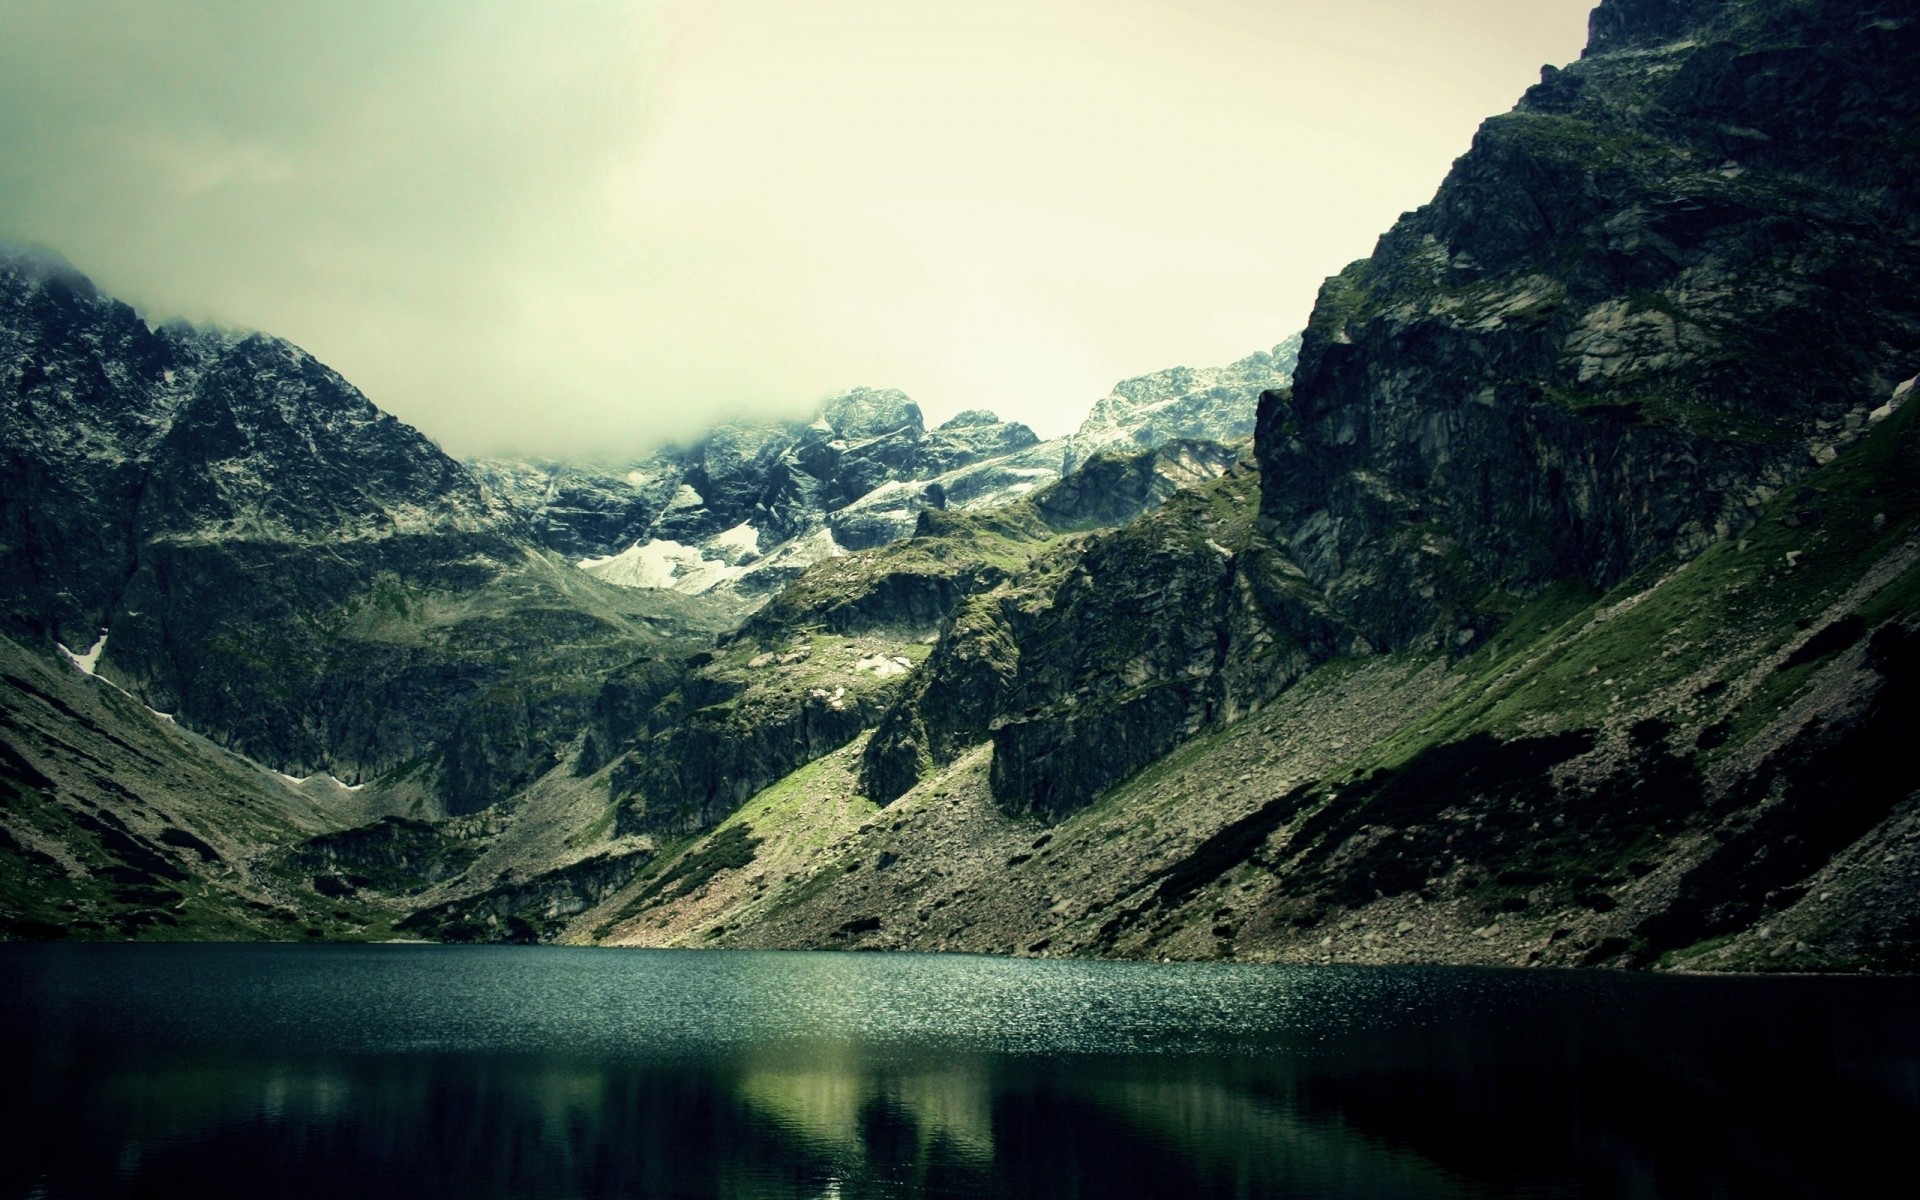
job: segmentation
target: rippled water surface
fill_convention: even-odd
[[[1906,1173],[1905,1150],[1920,1122],[1920,980],[1674,979],[1601,973],[1077,963],[956,956],[788,954],[398,946],[101,946],[0,947],[0,1129],[0,1195],[15,1196],[797,1197],[852,1196],[1844,1196],[1877,1193],[1880,1172]]]

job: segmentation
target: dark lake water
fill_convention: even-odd
[[[1606,973],[1069,963],[956,956],[786,954],[400,946],[0,946],[0,1196],[655,1197],[1015,1196],[1743,1197],[1884,1195],[1884,1180],[1906,1178],[1920,1118],[1920,980],[1674,979]]]

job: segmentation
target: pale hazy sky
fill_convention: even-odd
[[[1085,3],[983,0],[704,0],[681,3],[177,3],[6,0],[0,7],[0,235],[47,244],[154,319],[174,315],[272,331],[300,343],[452,451],[624,455],[736,413],[800,411],[852,385],[901,387],[937,422],[965,407],[990,407],[1050,435],[1070,429],[1117,379],[1177,364],[1218,365],[1271,345],[1303,325],[1320,280],[1361,255],[1401,211],[1425,203],[1482,118],[1509,108],[1545,64],[1578,57],[1590,0],[1110,0]]]

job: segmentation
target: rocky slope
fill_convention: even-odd
[[[354,820],[354,796],[321,777],[298,786],[217,748],[151,711],[114,686],[0,638],[0,938],[98,937],[295,939],[386,935],[391,927],[375,910],[315,891],[305,877],[282,866],[278,850]]]

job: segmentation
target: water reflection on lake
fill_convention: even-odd
[[[579,1196],[1738,1196],[1863,1194],[1920,1125],[1920,981],[1680,979],[1604,974],[1070,963],[940,956],[684,953],[450,947],[0,946],[0,1061],[12,1083],[0,1108],[11,1151],[0,1158],[0,1195]]]

